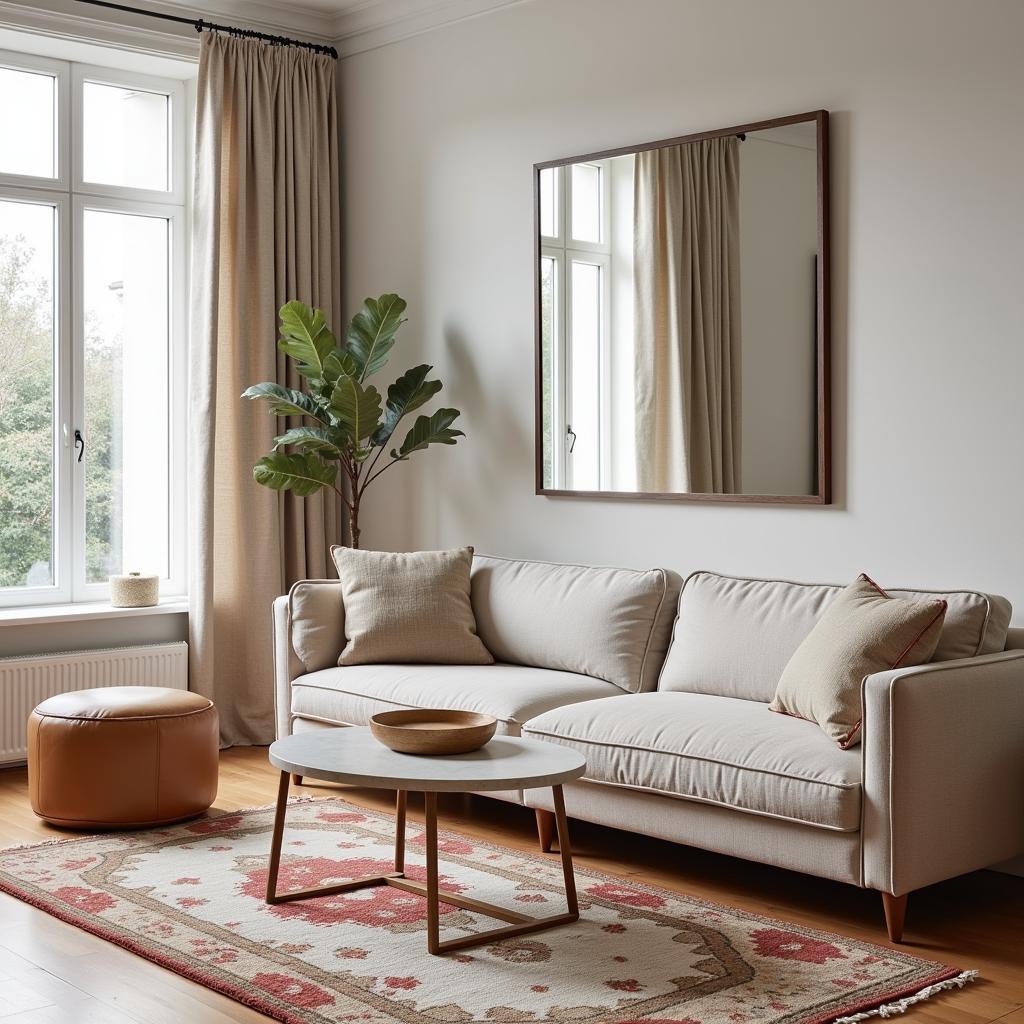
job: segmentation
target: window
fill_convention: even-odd
[[[544,487],[556,489],[597,490],[608,486],[610,455],[608,417],[601,412],[607,406],[610,303],[610,173],[608,161],[593,161],[539,170],[538,187],[541,240],[540,267],[543,448],[546,454],[543,470]],[[562,443],[549,443],[558,436]]]
[[[181,82],[0,51],[0,605],[104,599],[109,575],[132,571],[159,573],[164,594],[184,592],[185,295],[184,216],[185,144],[184,86]]]

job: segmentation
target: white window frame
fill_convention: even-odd
[[[0,201],[49,206],[55,211],[54,248],[54,283],[53,418],[51,436],[53,459],[53,535],[51,541],[53,581],[52,585],[0,589],[0,606],[69,602],[72,598],[72,570],[71,561],[74,514],[74,486],[71,456],[71,428],[64,411],[70,407],[72,391],[72,321],[69,283],[71,279],[71,216],[70,195],[53,190],[13,187],[0,180]]]
[[[185,86],[182,82],[92,65],[72,64],[71,69],[71,90],[74,106],[72,113],[73,150],[72,154],[73,184],[72,189],[74,193],[177,205],[183,205],[185,201]],[[167,95],[169,104],[167,151],[169,190],[153,190],[91,182],[84,179],[84,148],[81,142],[84,123],[84,83],[91,83]]]
[[[569,420],[565,414],[564,403],[568,388],[564,378],[566,366],[563,356],[566,346],[564,332],[567,319],[565,308],[566,294],[566,263],[564,247],[541,244],[540,259],[552,259],[555,267],[555,285],[552,298],[551,381],[551,478],[547,484],[554,489],[560,488],[567,472],[568,447],[566,443],[566,430]],[[542,244],[549,240],[544,238]]]
[[[540,237],[540,256],[555,259],[558,270],[555,309],[552,324],[552,439],[553,445],[551,490],[573,489],[571,448],[573,443],[569,431],[573,421],[572,406],[572,264],[577,261],[601,267],[601,301],[599,353],[599,413],[600,435],[598,439],[599,490],[608,488],[611,477],[611,415],[610,347],[611,309],[611,160],[580,161],[601,166],[600,242],[576,240],[572,234],[572,164],[551,168],[555,172],[557,235]]]
[[[20,71],[43,74],[54,78],[56,86],[55,138],[56,177],[0,173],[0,184],[20,187],[54,189],[65,192],[69,190],[70,173],[71,119],[63,114],[70,109],[70,76],[71,66],[68,62],[22,53],[0,50],[0,67]]]
[[[187,591],[186,510],[187,468],[187,259],[186,182],[187,159],[186,88],[182,81],[0,50],[0,67],[51,74],[57,82],[57,175],[51,178],[0,173],[0,199],[50,205],[57,210],[54,314],[55,318],[53,584],[45,587],[16,587],[0,589],[0,608],[108,600],[110,584],[89,584],[86,578],[85,545],[85,464],[77,463],[73,437],[75,429],[84,429],[83,211],[92,209],[158,217],[168,221],[169,321],[168,327],[169,493],[168,577],[161,579],[161,596],[182,596]],[[83,85],[84,81],[167,94],[169,103],[168,132],[169,190],[159,191],[91,183],[82,181]]]

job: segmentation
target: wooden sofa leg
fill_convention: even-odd
[[[551,811],[540,809],[535,810],[539,844],[542,852],[550,852],[554,835],[555,823],[555,814]]]
[[[891,942],[895,944],[901,943],[903,938],[904,924],[908,898],[908,894],[896,896],[882,891],[882,897],[888,935]]]
[[[292,776],[292,785],[299,786],[303,785],[303,776],[293,773]]]

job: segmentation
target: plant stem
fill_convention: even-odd
[[[359,546],[360,531],[358,523],[359,503],[358,496],[353,504],[349,506],[349,515],[350,547],[357,550]]]
[[[347,497],[341,489],[335,485],[331,484],[331,488],[335,491],[347,508],[351,511],[352,507],[351,503]]]
[[[373,469],[380,457],[384,452],[386,450],[387,440],[390,440],[390,434],[389,437],[385,442],[385,443],[379,446],[377,451],[367,466],[367,473],[371,475]]]
[[[349,507],[350,546],[355,549],[359,548],[360,531],[358,522],[360,498],[359,480],[362,468],[361,464],[354,461],[351,457],[346,457],[345,462],[346,470],[349,476],[352,497]]]
[[[405,460],[397,459],[393,459],[375,473],[367,478],[363,484],[360,494],[360,497],[363,491],[364,493],[367,486],[389,468],[399,462]]]

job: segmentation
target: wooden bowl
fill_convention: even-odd
[[[378,713],[370,719],[370,728],[373,736],[380,742],[396,752],[418,755],[447,755],[471,752],[484,746],[494,735],[497,723],[494,717],[478,713],[444,709],[409,709]]]

